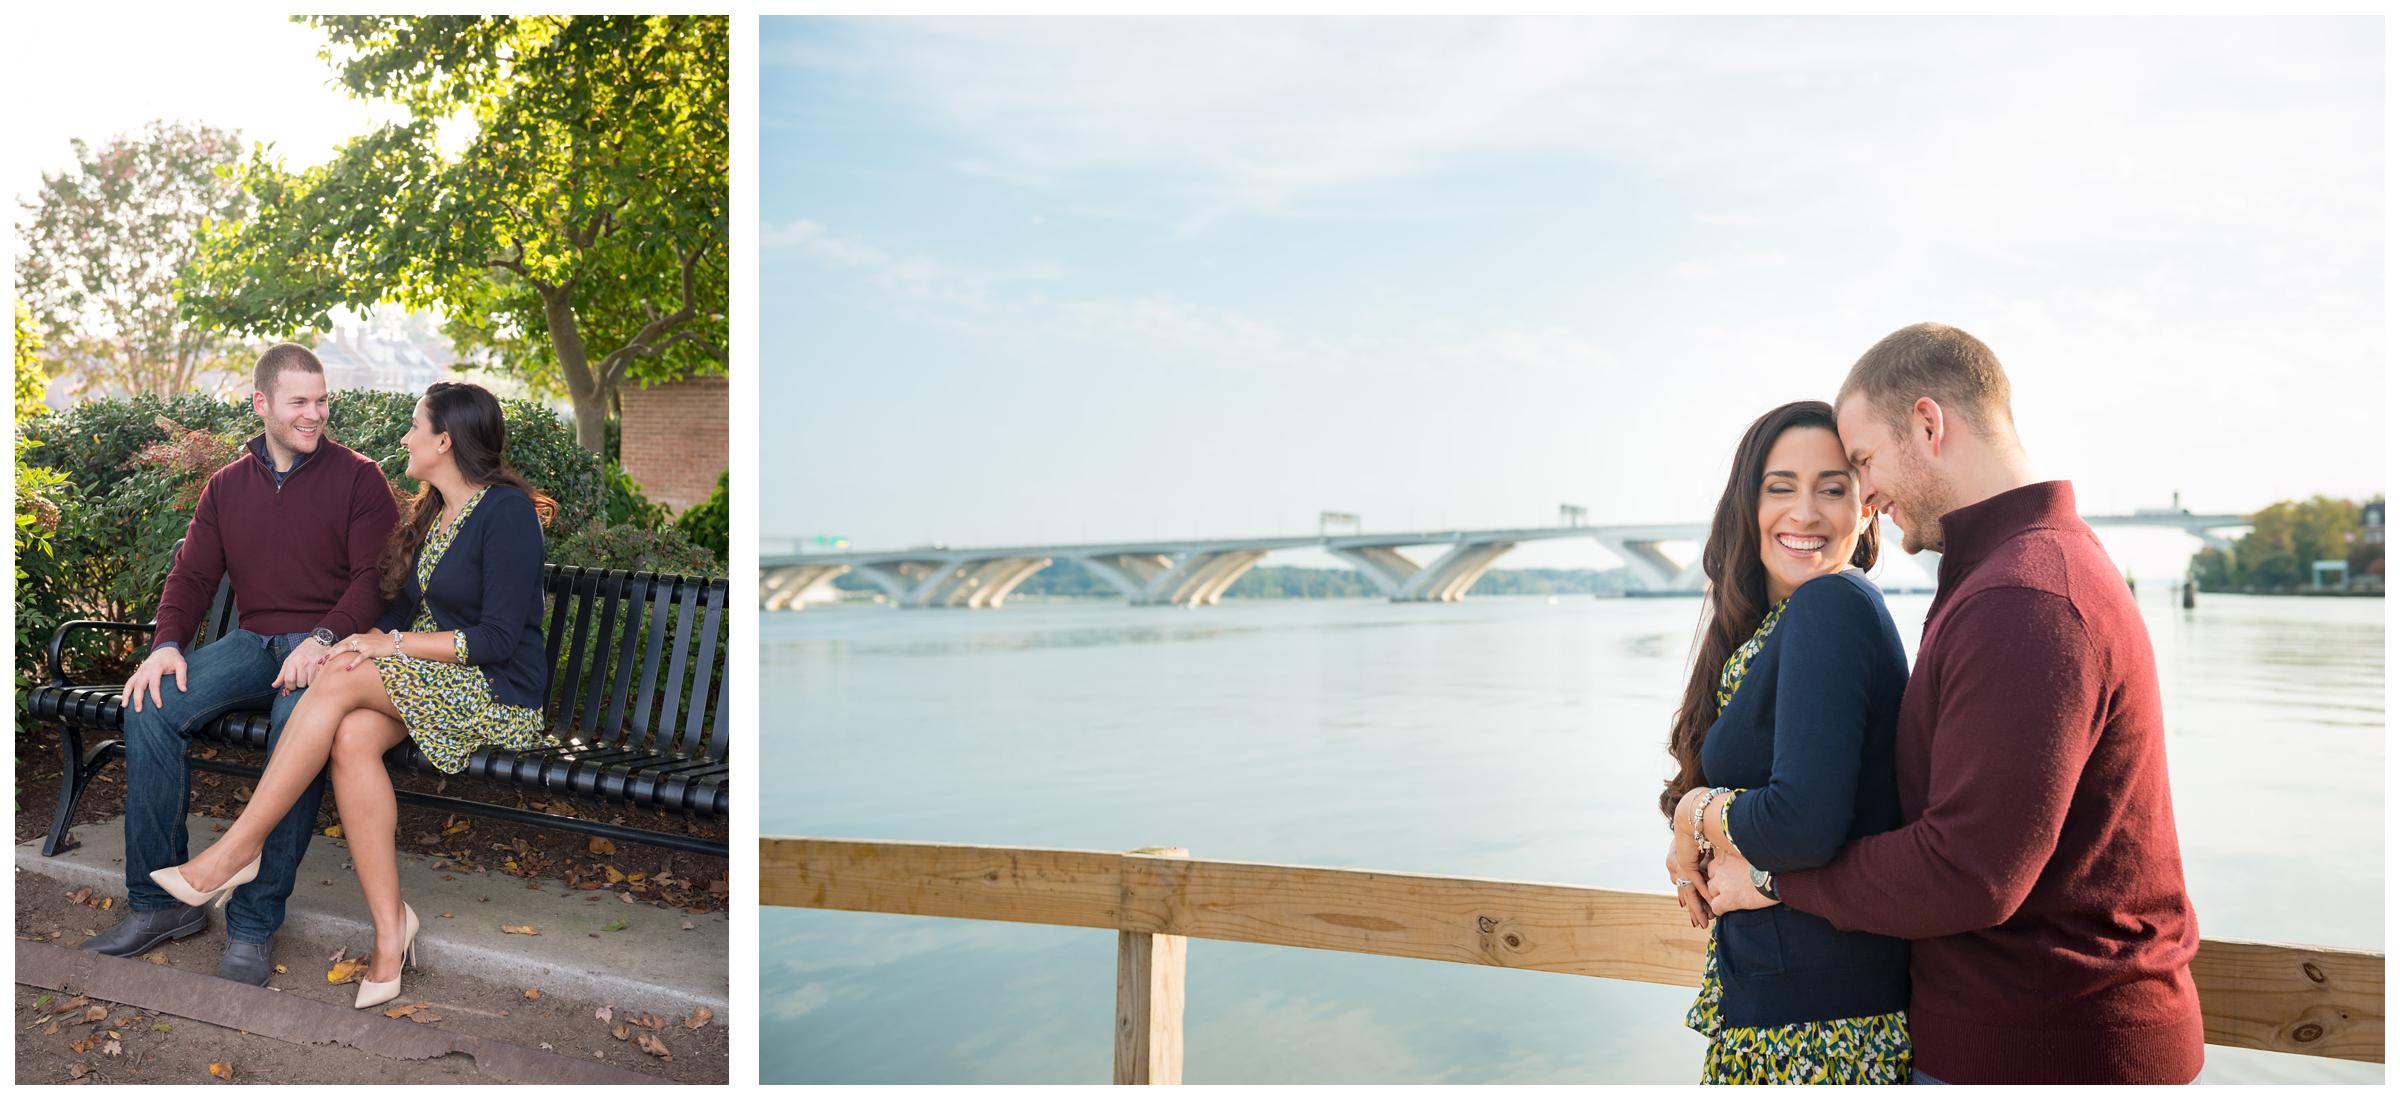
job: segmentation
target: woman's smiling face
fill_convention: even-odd
[[[1831,431],[1815,427],[1794,427],[1783,432],[1770,448],[1761,477],[1758,516],[1761,559],[1767,574],[1769,603],[1780,602],[1808,580],[1847,567],[1868,516],[1854,495],[1854,479],[1838,437]]]

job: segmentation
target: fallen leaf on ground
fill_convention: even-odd
[[[45,1037],[53,1037],[59,1034],[63,1025],[60,1020],[53,1018],[41,1033]]]
[[[386,1017],[395,1019],[413,1014],[423,1009],[430,1007],[428,1002],[418,1002],[407,1004],[399,1005],[388,1008],[383,1013]]]
[[[660,1030],[666,1026],[665,1021],[654,1015],[646,1013],[630,1017],[627,1022],[637,1029]]]
[[[112,1039],[102,1047],[102,1052],[106,1055],[112,1057],[122,1055],[122,1046],[120,1040]]]
[[[163,966],[170,965],[167,957],[161,952],[152,952],[152,953],[142,956],[142,960],[153,964]]]
[[[616,847],[608,838],[594,837],[589,841],[588,849],[591,854],[601,856],[615,855]]]
[[[335,964],[327,973],[326,980],[329,984],[345,984],[358,980],[365,969],[364,960],[344,960]]]
[[[329,826],[323,830],[323,835],[332,838],[340,838],[344,835],[341,825],[337,825]]]
[[[106,1018],[107,1012],[102,1006],[94,1005],[87,1009],[80,1022],[87,1023],[93,1023],[98,1022]]]
[[[610,1030],[613,1037],[621,1041],[625,1041],[629,1039],[631,1034],[630,1030],[626,1024],[617,1024]]]
[[[113,908],[113,897],[103,897],[100,902],[99,908],[106,910]]]
[[[284,974],[288,972],[287,967],[283,964],[274,964],[273,971],[278,974]]]
[[[87,904],[92,894],[91,887],[81,887],[66,894],[66,900],[78,904]]]
[[[541,996],[541,991],[537,988],[530,988],[523,991],[524,998],[528,1000],[538,1000]]]
[[[89,1063],[75,1062],[68,1069],[68,1075],[71,1080],[79,1080],[92,1072]]]
[[[449,912],[444,912],[439,914],[440,918],[445,919],[449,919],[453,917],[453,914]]]
[[[661,1059],[671,1061],[672,1057],[670,1049],[653,1034],[648,1032],[644,1032],[636,1037],[636,1045],[645,1052]]]
[[[693,923],[689,921],[684,921],[681,925],[681,930],[689,931],[694,929],[695,927]]]
[[[613,1006],[602,1006],[595,1010],[595,1019],[605,1023],[611,1021],[613,1014]]]
[[[337,963],[343,961],[347,954],[347,947],[338,947],[335,952],[326,959],[328,963]]]
[[[234,1076],[233,1067],[227,1063],[217,1063],[213,1062],[208,1065],[208,1070],[211,1075],[228,1082],[232,1081]]]
[[[89,1000],[87,996],[79,995],[60,1004],[57,1010],[61,1014],[81,1008],[88,1004]]]
[[[503,931],[508,934],[539,935],[539,930],[533,925],[511,925],[503,924]]]
[[[628,926],[626,921],[620,919],[612,921],[608,924],[603,926],[603,931],[612,932],[624,930]]]
[[[172,1025],[163,1021],[151,1024],[151,1030],[161,1034],[166,1034],[172,1032]]]
[[[69,1045],[71,1050],[77,1054],[84,1054],[89,1052],[97,1042],[96,1037],[88,1037],[73,1041]]]
[[[684,1022],[684,1026],[689,1030],[696,1030],[708,1024],[714,1018],[711,1010],[705,1007],[698,1007]]]

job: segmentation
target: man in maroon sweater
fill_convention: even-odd
[[[1858,840],[1826,867],[1769,876],[1761,892],[1747,867],[1721,854],[1708,876],[1718,911],[1785,903],[1841,927],[1913,939],[1910,1025],[1918,1074],[1934,1083],[2187,1083],[2203,1065],[2203,1022],[2188,966],[2198,947],[2197,925],[2184,887],[2164,752],[2164,723],[2150,641],[2125,582],[2077,511],[2068,482],[2036,482],[2014,429],[2005,374],[1986,345],[1958,329],[1925,323],[1896,332],[1865,353],[1835,403],[1843,443],[1857,468],[1859,493],[1902,528],[1905,550],[1940,552],[1938,590],[1900,709],[1896,765],[1904,827]]]
[[[201,495],[160,601],[152,651],[124,687],[127,913],[120,923],[82,944],[104,954],[133,956],[207,928],[203,911],[182,904],[151,881],[150,871],[187,861],[188,740],[192,731],[234,709],[269,709],[271,754],[289,714],[318,672],[318,660],[337,639],[370,629],[383,610],[375,563],[398,517],[392,493],[377,464],[322,435],[329,408],[322,366],[308,349],[287,343],[270,348],[257,363],[253,404],[265,427],[238,459],[213,474]],[[231,979],[263,985],[271,969],[269,942],[281,923],[300,859],[310,839],[323,789],[322,776],[266,840],[259,876],[233,893],[226,907],[227,944],[217,973]],[[230,575],[241,627],[186,655],[222,577]]]

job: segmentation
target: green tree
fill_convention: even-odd
[[[36,199],[21,204],[29,216],[20,226],[18,285],[55,373],[68,376],[75,391],[166,394],[188,391],[208,372],[239,368],[240,345],[217,326],[178,313],[175,291],[177,277],[195,259],[203,232],[244,218],[248,199],[232,175],[241,155],[237,133],[200,125],[154,120],[138,137],[119,136],[95,151],[80,140],[72,142],[77,165],[69,171],[45,175]]]
[[[38,667],[40,653],[65,611],[65,603],[47,582],[59,572],[54,543],[61,516],[60,498],[66,489],[61,473],[26,462],[30,452],[40,445],[27,429],[34,418],[46,412],[42,399],[48,379],[39,353],[43,342],[26,305],[21,300],[13,308],[13,346],[15,434],[13,462],[15,479],[13,561],[17,597],[15,645],[20,711],[28,675]]]
[[[281,333],[330,327],[330,310],[390,300],[446,314],[445,331],[463,355],[484,355],[550,393],[562,388],[573,403],[578,444],[600,452],[618,386],[723,371],[726,359],[728,20],[722,16],[525,17],[305,16],[329,37],[324,55],[354,97],[398,103],[413,117],[350,140],[323,166],[292,173],[261,151],[242,172],[259,208],[245,225],[210,234],[186,288],[195,314],[247,333]],[[439,123],[463,110],[476,131],[456,155],[442,149]]]

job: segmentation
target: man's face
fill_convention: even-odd
[[[1889,515],[1902,532],[1902,550],[1910,555],[1926,549],[1942,552],[1941,517],[1955,507],[1956,493],[1933,463],[1929,444],[1919,432],[1896,437],[1883,417],[1874,411],[1865,395],[1852,395],[1836,412],[1844,449],[1858,473],[1858,492],[1866,505]]]
[[[261,416],[266,432],[276,449],[295,455],[314,453],[330,408],[324,376],[320,373],[286,369],[277,373],[270,392],[254,393],[254,408]]]

